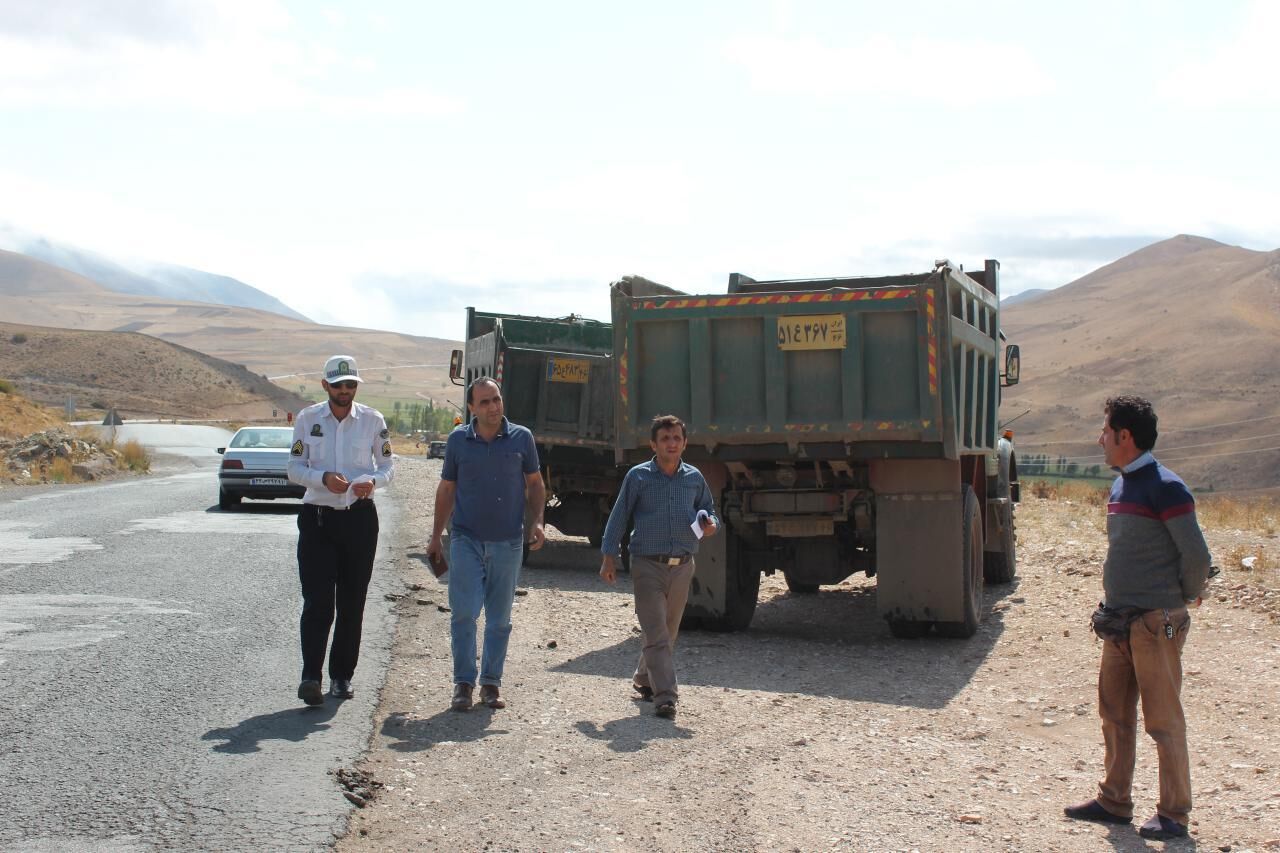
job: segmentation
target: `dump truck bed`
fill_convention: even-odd
[[[572,316],[565,318],[543,318],[468,310],[465,362],[468,383],[481,376],[494,377],[502,388],[507,419],[530,428],[540,445],[613,448],[613,397],[612,335],[610,325]]]
[[[688,422],[690,446],[725,459],[805,456],[857,458],[909,457],[957,459],[960,454],[993,450],[996,445],[999,337],[993,267],[971,276],[945,262],[929,273],[873,278],[814,279],[760,282],[734,275],[728,294],[689,295],[631,276],[613,284],[613,348],[617,361],[616,426],[620,451],[647,448],[652,416],[673,412]]]

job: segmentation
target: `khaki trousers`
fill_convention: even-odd
[[[1105,776],[1099,786],[1098,802],[1114,815],[1133,816],[1131,790],[1136,754],[1137,710],[1141,700],[1144,728],[1156,743],[1159,769],[1158,813],[1186,826],[1192,804],[1185,718],[1180,699],[1182,678],[1181,655],[1190,627],[1190,617],[1185,607],[1167,611],[1173,634],[1172,640],[1166,636],[1166,610],[1149,611],[1131,625],[1128,643],[1104,642],[1098,685],[1099,706],[1105,745]]]
[[[632,576],[636,612],[642,633],[642,649],[633,679],[635,685],[653,688],[655,703],[676,702],[678,695],[673,656],[674,648],[695,567],[693,558],[682,565],[674,567],[632,554],[630,571]]]

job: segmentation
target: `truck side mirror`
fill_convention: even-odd
[[[449,377],[453,384],[458,385],[464,384],[460,380],[462,373],[462,362],[463,354],[461,350],[451,350],[449,370]]]
[[[1018,345],[1007,345],[1005,352],[1004,386],[1012,386],[1018,384],[1019,380],[1020,364],[1020,353]]]

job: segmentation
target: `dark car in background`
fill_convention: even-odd
[[[447,442],[443,441],[430,441],[428,448],[428,458],[445,458]]]
[[[216,449],[223,457],[218,475],[219,487],[219,509],[233,510],[245,498],[253,499],[302,498],[306,488],[289,482],[287,472],[293,431],[292,427],[247,426],[238,430],[227,447]]]

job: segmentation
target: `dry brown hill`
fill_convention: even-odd
[[[55,413],[23,397],[16,389],[8,390],[9,381],[5,379],[5,384],[0,384],[0,438],[18,438],[60,426],[63,422]]]
[[[0,323],[0,361],[6,378],[28,399],[62,410],[70,396],[82,413],[115,408],[124,417],[267,419],[275,408],[281,417],[306,405],[306,401],[239,365],[138,333],[83,331]]]
[[[293,392],[318,388],[319,372],[328,356],[339,353],[353,355],[368,380],[361,399],[449,400],[460,403],[459,389],[447,380],[449,353],[460,343],[391,332],[320,325],[256,309],[167,300],[109,292],[88,279],[22,255],[0,251],[0,318],[8,322],[59,328],[142,333],[247,367],[251,373],[280,378],[277,383]]]
[[[1020,452],[1081,457],[1095,455],[1104,398],[1121,393],[1137,393],[1152,399],[1162,422],[1157,454],[1195,487],[1237,490],[1280,486],[1280,383],[1275,366],[1280,359],[1280,251],[1260,252],[1183,234],[1137,251],[1058,289],[1002,310],[1002,323],[1010,341],[1022,345],[1022,384],[1007,391],[1003,420],[1028,411],[1015,425]]]

